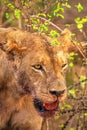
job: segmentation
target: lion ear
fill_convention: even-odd
[[[16,54],[20,54],[28,48],[21,46],[20,48],[18,41],[16,41],[15,33],[16,35],[17,31],[16,33],[17,29],[13,28],[9,28],[5,29],[6,28],[0,28],[0,49],[7,53],[9,57],[11,54],[11,56]],[[13,33],[14,35],[12,35]]]
[[[7,43],[5,47],[7,49],[5,49],[8,53],[12,52],[21,54],[19,53],[21,53],[27,49],[26,47],[19,47],[17,42],[12,40],[13,39],[9,39],[8,38]]]
[[[75,45],[73,39],[72,41],[71,32],[67,29],[65,29],[61,34],[59,38],[59,39],[61,43],[61,45],[60,45],[63,51],[66,52],[70,52],[68,53],[73,52],[77,53],[80,57],[86,58],[86,55],[84,49],[85,51],[84,47],[85,48],[80,42],[78,45]],[[86,43],[85,44],[86,46]]]
[[[62,49],[64,52],[68,52],[68,50],[71,44],[72,38],[71,37],[71,33],[68,29],[64,29],[64,31],[62,31],[60,37],[58,37],[58,39],[60,43],[60,45]]]

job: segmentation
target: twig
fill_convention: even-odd
[[[0,25],[0,27],[4,27],[8,25],[13,19],[14,21],[14,18],[10,19],[9,19],[5,21],[5,22]]]
[[[80,117],[80,113],[79,113],[77,122],[76,129],[77,130],[78,130]]]
[[[49,22],[49,25],[51,25],[55,28],[61,32],[64,31],[62,29],[53,23],[51,22]],[[49,21],[47,19],[36,15],[29,16],[32,18],[36,18],[40,19],[44,21]]]
[[[86,61],[86,57],[82,51],[78,46],[74,44],[82,56]]]
[[[83,100],[87,101],[87,96],[82,97],[76,98],[72,97],[72,99],[77,100],[81,100],[79,101]]]
[[[73,87],[77,87],[78,86],[82,83],[87,81],[87,78],[85,78],[85,79],[79,82],[69,86],[68,90],[72,89]]]
[[[64,124],[64,128],[63,126],[62,130],[68,129],[66,130],[69,130],[71,126],[71,124],[77,115],[79,113],[74,114],[74,112]]]
[[[78,113],[82,111],[87,111],[87,106],[84,106],[86,107],[75,109],[74,108],[72,109],[60,111],[61,114],[63,115],[64,114],[73,112]]]

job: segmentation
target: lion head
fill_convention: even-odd
[[[67,30],[64,31],[58,39],[60,43],[60,45],[51,45],[51,39],[48,38],[42,35],[35,33],[31,33],[24,31],[12,28],[11,28],[4,31],[3,32],[2,36],[4,40],[1,40],[0,45],[1,49],[5,52],[3,57],[7,60],[7,64],[9,65],[8,70],[12,72],[11,75],[11,81],[10,79],[8,80],[7,78],[8,85],[7,83],[7,88],[10,90],[15,90],[11,92],[16,98],[17,92],[19,96],[24,96],[25,94],[30,95],[31,95],[32,99],[32,102],[35,108],[41,116],[46,117],[54,115],[59,109],[59,103],[65,99],[67,94],[67,90],[65,78],[65,74],[67,69],[67,55],[69,46],[71,41],[70,32]],[[0,28],[0,34],[2,30]]]

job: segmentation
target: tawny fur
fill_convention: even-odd
[[[65,91],[62,97],[58,97],[60,102],[65,99],[66,95],[65,73],[62,67],[63,65],[67,63],[66,57],[68,50],[69,45],[71,41],[70,40],[66,41],[66,34],[62,35],[59,39],[63,44],[59,46],[49,44],[47,38],[38,34],[35,34],[20,30],[12,28],[5,29],[1,28],[0,29],[0,49],[1,47],[0,54],[0,130],[4,129],[5,130],[36,130],[41,130],[42,121],[43,119],[39,114],[35,108],[34,105],[33,100],[34,98],[38,98],[44,102],[52,102],[56,100],[56,97],[50,93],[50,90],[60,91],[65,90]],[[41,72],[31,67],[34,65],[41,63],[45,71]]]

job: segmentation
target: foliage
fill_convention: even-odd
[[[79,13],[84,9],[82,5],[81,5],[79,2],[77,6],[76,4],[76,7]]]
[[[80,19],[82,18],[78,17],[75,19],[76,25],[77,23],[77,27],[81,32],[83,27],[83,26],[86,22],[87,24],[87,17]]]
[[[34,32],[39,31],[37,32],[45,34],[53,38],[51,44],[60,44],[57,38],[62,30],[60,26],[62,23],[60,22],[58,26],[55,24],[58,20],[63,21],[65,20],[65,16],[64,14],[65,10],[73,10],[72,7],[72,6],[68,0],[32,0],[34,1],[28,0],[12,0],[14,1],[8,0],[1,0],[0,3],[0,25],[7,27],[9,26],[13,26],[28,30],[29,31]],[[70,130],[86,130],[87,128],[86,121],[87,123],[87,75],[84,75],[84,71],[82,74],[81,72],[83,69],[87,71],[87,44],[84,51],[80,53],[84,53],[83,54],[81,59],[78,54],[73,52],[69,54],[68,61],[69,59],[69,70],[66,77],[67,81],[68,89],[68,98],[67,102],[63,105],[61,107],[60,112],[55,118],[55,120],[61,120],[62,117],[62,123],[58,124],[58,121],[57,124],[56,123],[58,130],[65,130],[65,129]],[[84,6],[79,2],[79,3],[74,5],[74,7],[77,11],[78,13],[78,17],[75,17],[74,21],[77,28],[80,32],[84,33],[83,30],[84,26],[87,22],[87,16],[81,17],[79,15],[83,10],[84,12]],[[70,27],[70,24],[68,23],[64,26],[69,27]],[[76,37],[75,33],[72,33],[72,36]],[[75,44],[77,45],[78,42],[74,39],[75,40],[74,43]],[[63,121],[63,116],[65,115],[66,119],[64,119]],[[72,127],[73,121],[74,123],[75,127]],[[81,122],[81,120],[83,122],[83,126]],[[70,2],[72,3],[74,1],[73,0]],[[78,69],[75,71],[76,67]],[[67,128],[68,124],[69,125],[68,129]],[[83,65],[83,61],[84,59],[84,63]],[[75,123],[74,121],[75,119],[76,121]],[[79,67],[79,72],[78,70]],[[54,20],[54,24],[53,22]],[[66,115],[67,113],[67,117]]]

